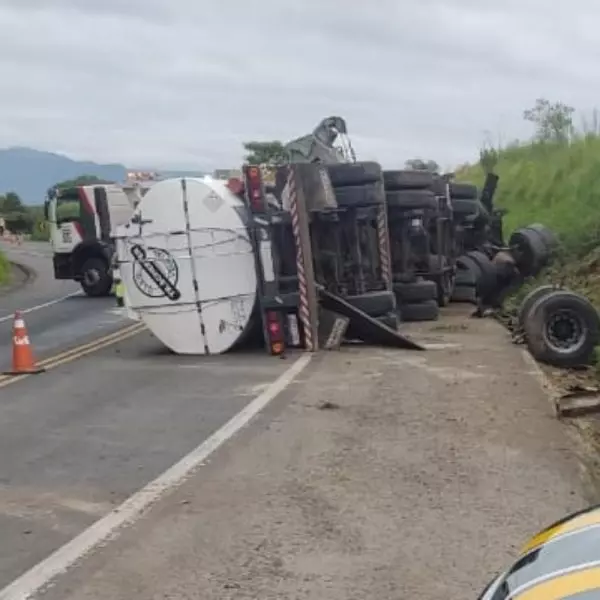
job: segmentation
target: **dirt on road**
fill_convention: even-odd
[[[410,598],[423,600],[476,598],[491,576],[513,557],[516,549],[537,529],[591,501],[584,488],[575,442],[553,415],[553,411],[521,349],[510,344],[508,335],[495,321],[469,319],[462,310],[440,322],[411,328],[431,349],[425,353],[353,347],[319,356],[287,393],[275,400],[257,420],[218,452],[196,475],[110,544],[91,555],[43,596],[58,600],[259,599],[380,600]]]

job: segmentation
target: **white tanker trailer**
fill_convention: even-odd
[[[154,184],[137,207],[130,222],[119,228],[116,241],[117,257],[125,290],[125,305],[130,315],[142,321],[163,344],[177,354],[221,354],[243,342],[254,331],[260,333],[260,319],[257,308],[257,279],[254,254],[248,228],[248,211],[243,201],[230,191],[223,181],[206,178],[167,179]]]

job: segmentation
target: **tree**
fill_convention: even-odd
[[[533,123],[535,130],[535,136],[538,141],[545,142],[565,142],[569,140],[573,129],[573,118],[574,108],[561,102],[552,103],[545,99],[539,98],[532,109],[525,110],[523,114],[525,120]]]
[[[8,213],[21,212],[25,210],[25,208],[19,196],[14,192],[7,192],[5,196],[0,196],[0,211],[4,213]]]
[[[4,196],[0,196],[0,214],[4,217],[7,229],[15,233],[29,233],[33,224],[33,220],[30,214],[28,207],[24,205],[19,196],[14,192],[7,192]]]
[[[262,142],[258,141],[250,141],[243,144],[244,149],[247,153],[244,160],[246,164],[252,164],[256,165],[267,164],[275,164],[284,161],[284,147],[282,142],[274,140]]]
[[[437,162],[432,160],[427,160],[425,161],[419,158],[406,160],[405,163],[405,167],[410,170],[423,170],[428,171],[432,173],[439,173],[440,168]]]

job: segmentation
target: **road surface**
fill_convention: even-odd
[[[10,367],[11,345],[11,336],[13,315],[16,310],[23,310],[29,335],[37,356],[43,358],[113,332],[130,323],[122,311],[117,309],[113,298],[103,298],[93,299],[85,297],[77,283],[68,281],[56,281],[53,277],[50,246],[44,243],[26,242],[20,246],[0,241],[0,248],[10,259],[23,264],[36,272],[33,281],[13,293],[0,295],[0,372]]]
[[[356,347],[320,355],[236,437],[220,437],[226,442],[206,460],[195,450],[184,464],[204,464],[177,488],[179,468],[128,502],[0,594],[0,600],[23,600],[30,591],[42,600],[298,600],[302,599],[427,600],[476,598],[494,573],[506,567],[526,538],[540,528],[586,503],[580,478],[580,466],[564,426],[553,417],[551,408],[520,348],[511,345],[505,332],[494,322],[462,318],[420,326],[421,338],[434,349],[424,353]],[[162,486],[171,489],[147,511],[139,510],[148,496]],[[60,576],[46,591],[43,584],[53,572]],[[154,396],[166,390],[146,388],[147,402]],[[115,530],[122,519],[133,521],[127,528]],[[227,391],[215,404],[229,402]],[[149,427],[150,417],[142,419],[142,427]],[[167,437],[155,432],[161,445]],[[167,439],[176,444],[174,432]]]
[[[135,600],[199,598],[221,600],[326,598],[330,600],[420,598],[474,598],[493,573],[505,566],[521,542],[535,530],[587,502],[573,445],[553,415],[531,368],[497,323],[460,317],[415,329],[431,349],[427,354],[357,347],[307,358],[274,359],[256,351],[216,357],[179,357],[166,352],[148,332],[140,332],[76,359],[77,352],[44,373],[0,386],[0,600]],[[106,322],[109,306],[59,299],[73,288],[44,288],[41,279],[19,293],[19,301],[56,302],[26,314],[47,356],[119,324]],[[2,298],[3,309],[11,310],[17,300]],[[66,307],[69,316],[54,325]]]
[[[173,356],[145,330],[125,338],[118,333],[102,345],[94,342],[130,324],[114,304],[114,299],[91,299],[80,296],[77,285],[52,280],[49,253],[42,245],[28,244],[8,251],[9,256],[37,270],[36,280],[18,291],[1,297],[0,334],[4,340],[0,357],[5,368],[9,366],[12,312],[23,308],[34,351],[50,365],[48,372],[19,380],[0,378],[0,589],[96,521],[174,463],[222,426],[291,365],[289,360],[272,359],[260,351],[221,357],[202,358]],[[74,351],[55,361],[69,348]]]

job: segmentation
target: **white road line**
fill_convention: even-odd
[[[310,362],[312,354],[303,354],[286,371],[229,421],[181,460],[76,537],[0,591],[0,600],[27,600],[44,589],[59,576],[65,573],[91,551],[115,538],[123,527],[130,525],[137,521],[148,508],[167,493],[183,483],[221,446],[229,440],[246,425],[277,396],[288,387]]]
[[[81,296],[85,295],[79,291],[52,300],[20,311],[22,314],[26,314],[48,307],[59,303],[63,301],[72,297]],[[14,315],[13,314],[0,318],[0,323],[13,319]]]

